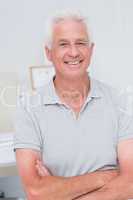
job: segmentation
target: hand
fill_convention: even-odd
[[[46,166],[43,166],[45,165],[41,162],[43,161],[37,160],[36,163],[36,165],[35,165],[38,175],[42,177],[47,176],[48,176],[52,175],[48,169],[47,170]]]

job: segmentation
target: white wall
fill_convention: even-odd
[[[45,61],[43,53],[43,29],[45,20],[50,13],[55,12],[55,10],[65,8],[78,8],[90,18],[90,22],[94,37],[95,47],[95,51],[91,68],[92,75],[99,79],[119,88],[130,88],[130,92],[133,93],[133,80],[132,76],[133,70],[133,61],[132,57],[133,47],[133,41],[132,37],[133,33],[133,14],[132,10],[133,4],[133,0],[88,0],[84,1],[78,0],[38,0],[24,0],[20,1],[16,0],[8,1],[10,0],[0,0],[0,73],[0,87],[1,91],[6,85],[15,86],[18,82],[18,78],[24,85],[27,74],[27,67],[31,65],[39,65],[44,64]],[[8,131],[13,129],[11,117],[14,112],[15,108],[8,108],[0,103],[0,131]],[[12,93],[10,90],[8,100],[9,100],[15,97],[15,88]]]

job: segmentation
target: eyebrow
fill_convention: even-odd
[[[89,40],[87,39],[78,39],[75,41],[80,42],[89,43]]]
[[[68,42],[68,40],[66,39],[61,39],[57,42]]]
[[[75,42],[83,42],[88,43],[90,41],[88,39],[80,38],[78,39],[76,39]],[[59,42],[69,42],[69,40],[67,39],[61,39],[57,42],[61,43]]]

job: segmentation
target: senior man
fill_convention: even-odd
[[[87,69],[90,64],[94,45],[91,41],[90,33],[85,19],[81,16],[77,14],[71,13],[62,15],[55,16],[49,25],[51,25],[51,31],[45,47],[47,57],[53,64],[55,68],[55,75],[49,83],[39,90],[40,104],[33,107],[22,107],[18,109],[16,128],[15,142],[14,146],[16,153],[18,168],[27,196],[28,200],[70,200],[74,199],[91,200],[125,200],[133,197],[133,121],[132,117],[122,111],[123,107],[115,91],[108,86],[90,77],[87,72]]]

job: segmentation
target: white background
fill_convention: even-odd
[[[91,72],[94,77],[103,81],[115,87],[124,89],[129,88],[132,94],[133,86],[133,45],[133,1],[131,0],[66,0],[0,0],[0,93],[4,87],[11,86],[15,86],[19,83],[25,85],[27,84],[27,76],[28,66],[35,65],[43,65],[47,60],[44,58],[43,43],[44,26],[46,18],[53,12],[60,9],[80,9],[85,15],[89,17],[90,25],[93,32],[93,39],[95,43],[95,46],[93,58],[91,66]],[[15,111],[15,107],[7,107],[0,102],[0,131],[13,131],[12,119],[12,115]],[[10,90],[6,97],[12,105],[15,101],[15,94],[14,90]]]

